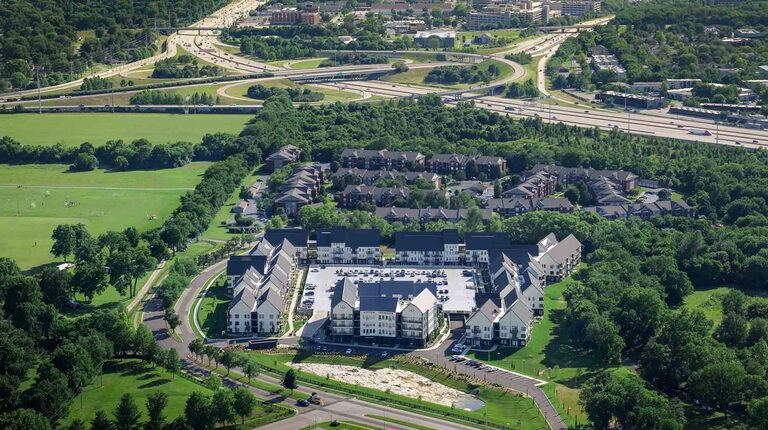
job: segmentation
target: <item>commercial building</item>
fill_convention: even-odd
[[[594,0],[565,0],[558,2],[552,2],[553,8],[555,4],[560,3],[558,8],[562,16],[581,16],[588,13],[600,12],[601,8],[601,0],[592,1]]]
[[[417,20],[413,19],[411,20],[397,20],[386,22],[384,25],[384,29],[393,31],[396,34],[406,34],[413,33],[419,31],[424,31],[426,28],[426,23],[422,20]]]
[[[395,264],[427,266],[458,265],[460,261],[460,244],[458,230],[445,230],[437,232],[396,232],[395,237]]]
[[[335,229],[317,231],[317,261],[322,264],[360,264],[373,265],[381,263],[381,253],[379,248],[380,240],[379,230],[373,229],[357,229],[337,228]]]
[[[316,11],[312,12],[305,12],[295,9],[283,9],[281,10],[272,12],[270,20],[270,25],[294,25],[298,24],[319,25],[321,20],[320,13]]]
[[[623,106],[644,109],[659,109],[665,107],[667,103],[666,99],[659,97],[653,97],[627,93],[623,93],[611,91],[605,91],[597,94],[596,98],[604,102],[610,102],[617,106]]]
[[[596,54],[591,56],[590,64],[596,72],[611,71],[615,73],[618,78],[622,79],[626,79],[626,71],[619,62],[617,57],[611,54],[599,55]]]
[[[429,47],[428,40],[433,39],[437,39],[439,43],[437,47],[444,48],[453,48],[456,43],[456,31],[421,31],[417,32],[413,40],[416,45],[426,48]]]

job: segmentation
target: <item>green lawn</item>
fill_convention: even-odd
[[[261,82],[259,83],[267,87],[282,88],[308,88],[312,91],[325,94],[324,99],[320,102],[325,103],[332,103],[338,101],[344,102],[361,99],[361,95],[356,92],[335,90],[324,88],[314,85],[302,85],[294,83],[286,79],[277,79]],[[234,98],[239,97],[244,98],[248,98],[247,91],[249,87],[255,85],[252,81],[229,87],[224,93]],[[248,99],[253,103],[257,102],[257,99]]]
[[[164,219],[179,205],[179,196],[195,187],[209,163],[195,162],[179,168],[152,171],[108,172],[101,170],[87,172],[69,173],[65,165],[33,165],[13,166],[3,165],[0,169],[0,255],[14,258],[22,268],[27,269],[57,260],[49,253],[52,243],[50,236],[56,226],[63,223],[84,223],[94,236],[109,230],[121,230],[132,225],[141,231],[160,226]]]
[[[210,390],[194,382],[179,376],[174,376],[160,367],[153,367],[135,359],[129,359],[120,361],[113,360],[105,364],[103,377],[96,377],[92,384],[86,387],[81,395],[75,398],[71,404],[68,416],[60,423],[65,426],[78,417],[88,423],[101,408],[111,417],[112,413],[119,402],[120,397],[125,393],[131,394],[142,412],[142,419],[146,419],[145,401],[149,394],[158,390],[165,392],[168,396],[168,405],[164,412],[169,422],[182,414],[187,397],[193,392],[197,391],[207,394],[211,394]]]
[[[730,287],[717,287],[719,288],[700,289],[685,297],[683,307],[690,309],[696,309],[701,311],[713,322],[712,331],[723,320],[723,314],[721,300],[726,294],[735,289]],[[757,291],[741,290],[750,297],[768,297],[766,293]]]
[[[291,362],[307,362],[364,367],[373,370],[392,366],[419,374],[431,380],[465,392],[476,391],[479,398],[485,402],[485,406],[477,411],[463,411],[393,394],[327,379],[325,377],[305,372],[299,372],[300,386],[302,381],[345,391],[355,395],[404,404],[428,410],[434,414],[446,416],[455,415],[477,420],[483,420],[487,417],[489,422],[511,426],[522,430],[545,429],[546,423],[531,399],[496,389],[475,385],[451,376],[447,371],[427,366],[418,359],[411,357],[400,357],[393,359],[382,359],[375,357],[360,357],[329,355],[322,355],[293,351],[288,353],[268,354],[253,352],[245,352],[256,360],[263,368],[272,369],[279,373],[284,373],[289,367],[284,363]]]
[[[131,394],[142,414],[142,421],[147,419],[145,401],[152,392],[161,391],[168,395],[168,404],[164,411],[167,423],[183,414],[185,403],[191,393],[198,392],[211,395],[211,391],[198,383],[178,375],[174,376],[160,367],[152,366],[135,359],[118,361],[114,360],[105,363],[103,377],[96,377],[92,384],[86,387],[81,395],[75,398],[70,405],[69,414],[61,422],[62,428],[78,418],[88,423],[94,417],[97,410],[104,410],[110,418],[124,392]],[[293,415],[294,411],[283,406],[258,402],[251,416],[246,418],[245,424],[240,424],[240,418],[234,424],[216,428],[232,430],[245,430],[264,425]]]
[[[226,221],[235,218],[231,211],[232,207],[240,201],[239,195],[240,189],[238,186],[233,192],[229,198],[219,210],[206,231],[201,235],[201,239],[228,240],[239,235],[229,233],[225,225]],[[258,174],[253,174],[244,178],[241,183],[242,186],[248,187],[256,181]],[[254,171],[259,171],[257,167]]]
[[[221,276],[214,285],[209,288],[207,294],[202,300],[198,313],[198,321],[203,332],[206,336],[210,334],[211,337],[216,338],[220,337],[222,332],[226,330],[226,319],[228,306],[232,299],[226,293],[226,282],[227,280],[225,276]]]
[[[406,421],[402,420],[381,415],[376,415],[370,414],[365,416],[383,421],[389,422],[395,424],[411,428],[418,430],[434,430],[433,428],[424,426]]]
[[[300,60],[290,64],[289,67],[292,69],[309,69],[318,68],[320,64],[328,58],[311,58],[313,59]]]
[[[542,388],[561,413],[572,424],[578,416],[579,422],[584,422],[586,416],[578,403],[579,386],[597,371],[605,367],[591,355],[577,346],[577,342],[561,329],[559,323],[562,319],[565,306],[562,293],[569,284],[579,282],[571,277],[561,282],[545,287],[545,312],[541,322],[533,325],[531,339],[525,347],[517,349],[507,348],[500,348],[491,353],[483,352],[470,352],[466,356],[550,382]]]
[[[396,73],[385,76],[380,79],[383,81],[402,84],[410,84],[440,88],[455,89],[461,89],[482,86],[484,82],[478,82],[470,84],[465,83],[447,84],[425,83],[425,79],[431,69],[411,69],[403,73]],[[493,79],[494,81],[501,80],[509,76],[513,73],[513,69],[505,63],[495,60],[485,60],[477,64],[480,69],[487,69],[491,64],[495,64],[499,69],[499,75]]]
[[[76,146],[87,141],[97,146],[103,145],[107,140],[120,139],[130,141],[141,138],[146,138],[154,143],[165,143],[171,141],[184,141],[199,142],[203,135],[207,133],[224,132],[239,133],[247,121],[251,119],[252,115],[205,114],[197,115],[165,114],[101,113],[78,113],[42,114],[20,114],[0,115],[0,135],[12,137],[23,144],[34,145],[51,145],[58,143],[68,146]]]

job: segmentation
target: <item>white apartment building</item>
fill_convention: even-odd
[[[460,242],[457,230],[445,230],[437,232],[396,232],[395,237],[395,245],[396,257],[395,261],[397,264],[431,266],[456,265],[460,264]]]
[[[381,260],[381,253],[379,248],[380,240],[379,231],[374,229],[352,229],[340,228],[329,230],[322,230],[317,232],[317,261],[322,264],[379,264]]]

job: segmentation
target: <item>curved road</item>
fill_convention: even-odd
[[[434,429],[461,430],[469,430],[473,427],[376,404],[371,403],[348,396],[315,389],[300,388],[296,390],[305,393],[318,392],[323,399],[324,405],[299,408],[296,416],[268,425],[270,430],[293,430],[317,423],[340,418],[368,424],[374,426],[405,430],[413,429],[373,419],[367,415],[380,415],[395,418]],[[218,272],[226,267],[226,261],[221,261],[203,270],[183,293],[174,308],[183,321],[176,331],[181,341],[176,340],[168,334],[167,327],[163,319],[163,311],[161,301],[155,296],[144,305],[143,323],[151,329],[161,347],[177,349],[185,368],[195,373],[206,375],[208,371],[199,366],[191,359],[188,344],[196,338],[187,318],[197,296],[210,279]],[[279,402],[291,407],[295,407],[295,400],[266,391],[247,387],[258,396],[273,402]],[[260,374],[257,379],[280,386],[280,381],[268,375]],[[235,367],[233,371],[241,371]]]

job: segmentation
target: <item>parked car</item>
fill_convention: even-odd
[[[301,399],[296,402],[296,404],[299,406],[304,407],[308,407],[310,404],[310,402],[306,400],[302,399]]]

